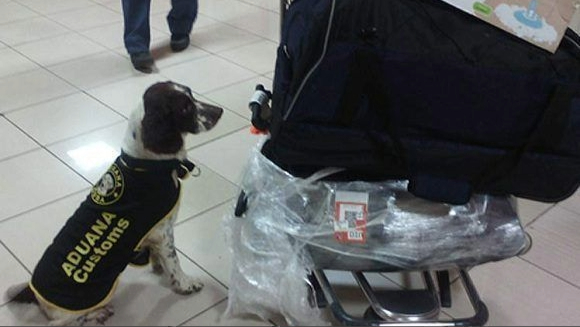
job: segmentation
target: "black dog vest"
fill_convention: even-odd
[[[115,288],[119,275],[131,261],[143,240],[155,226],[173,213],[179,200],[180,185],[172,175],[175,170],[181,178],[195,167],[188,161],[169,160],[159,161],[134,159],[122,153],[92,189],[90,194],[70,218],[47,249],[35,269],[30,284],[33,291],[47,302],[59,308],[69,311],[86,311],[99,307],[110,298]]]

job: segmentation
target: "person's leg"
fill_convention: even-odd
[[[189,46],[189,34],[190,34],[194,23],[197,17],[198,7],[198,0],[171,0],[172,8],[167,17],[167,20],[171,34],[171,48],[175,51],[179,51],[183,50]]]
[[[150,27],[149,23],[150,7],[150,0],[122,0],[122,6],[124,18],[124,40],[125,46],[129,54],[134,54],[146,52],[149,52],[150,42]]]
[[[151,73],[154,60],[150,52],[150,27],[149,23],[150,7],[150,0],[122,0],[122,6],[124,18],[124,42],[126,49],[130,56],[134,68],[145,73]]]

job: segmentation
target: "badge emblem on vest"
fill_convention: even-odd
[[[93,187],[91,191],[91,197],[93,201],[97,204],[102,205],[109,205],[116,202],[120,199],[123,194],[124,188],[124,181],[123,176],[119,168],[116,164],[112,164],[108,170],[101,178]]]

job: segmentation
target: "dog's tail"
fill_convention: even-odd
[[[38,303],[37,299],[34,293],[30,287],[28,283],[23,283],[16,285],[12,286],[7,290],[6,295],[9,300],[19,303]]]

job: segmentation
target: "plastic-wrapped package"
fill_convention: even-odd
[[[311,306],[311,294],[308,290],[307,275],[313,268],[347,270],[381,270],[386,271],[440,269],[472,266],[515,256],[526,247],[526,236],[520,224],[512,197],[476,195],[465,205],[455,206],[418,199],[406,191],[407,181],[363,182],[327,182],[320,179],[338,170],[330,168],[319,172],[307,179],[296,178],[280,169],[255,149],[251,155],[241,186],[248,198],[247,212],[241,217],[225,216],[224,227],[233,255],[228,314],[254,313],[266,319],[280,312],[291,325],[318,325],[322,324],[318,310]]]

